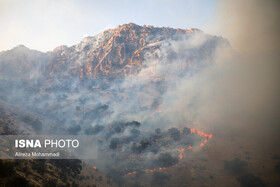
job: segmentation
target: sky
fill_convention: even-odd
[[[214,23],[217,4],[217,0],[143,0],[139,1],[131,0],[46,0],[0,0],[0,51],[7,50],[21,44],[33,49],[45,52],[52,50],[56,47],[62,45],[70,46],[76,44],[85,36],[91,36],[99,33],[106,29],[112,28],[125,23],[132,22],[141,25],[151,25],[160,27],[164,26],[168,27],[188,29],[189,28],[197,28],[214,33],[216,29],[210,26]]]

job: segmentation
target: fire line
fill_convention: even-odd
[[[191,130],[191,134],[197,134],[205,139],[203,141],[200,145],[200,147],[204,146],[207,142],[209,138],[210,140],[213,136],[214,135],[210,134],[209,135],[205,133],[194,128],[189,129]],[[179,153],[179,161],[182,161],[183,155],[183,153],[184,151],[192,149],[193,147],[190,146],[186,148],[177,148],[177,150]],[[160,171],[165,170],[169,168],[175,167],[179,164],[177,164],[170,167],[167,167],[157,168],[150,170],[145,170],[146,173],[152,173],[156,171]],[[135,174],[138,172],[134,171],[132,172],[130,172],[125,175],[125,176]]]

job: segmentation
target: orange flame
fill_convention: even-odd
[[[207,142],[209,138],[210,139],[214,136],[211,134],[209,135],[201,131],[197,130],[193,128],[189,129],[191,130],[191,134],[195,134],[195,133],[199,135],[200,136],[205,138],[201,144],[200,143],[200,147],[204,146]],[[186,148],[177,148],[177,150],[179,153],[179,161],[181,161],[183,157],[183,152],[187,150],[189,150],[193,148],[194,147],[190,146]],[[157,171],[161,171],[169,168],[178,166],[178,164],[175,165],[170,167],[165,168],[161,168],[149,170],[145,170],[146,173],[151,173]],[[134,171],[127,174],[128,175],[129,175],[137,173],[138,172]]]
[[[182,157],[182,153],[180,153],[179,158],[181,161]]]

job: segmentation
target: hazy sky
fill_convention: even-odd
[[[166,26],[177,28],[198,28],[207,30],[214,20],[218,0],[143,0],[139,1],[135,0],[44,0],[0,0],[0,51],[10,49],[20,44],[22,44],[32,49],[36,49],[42,51],[48,51],[60,45],[64,44],[70,46],[79,42],[85,36],[90,35],[94,35],[105,29],[112,28],[125,23],[132,22],[141,25]]]

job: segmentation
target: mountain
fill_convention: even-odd
[[[115,120],[135,120],[135,115],[140,114],[146,116],[160,108],[164,100],[164,95],[174,89],[178,82],[186,81],[194,75],[215,62],[216,51],[221,48],[230,47],[229,42],[221,37],[207,35],[199,29],[185,29],[161,28],[150,26],[140,26],[132,23],[128,23],[115,28],[106,30],[95,36],[84,37],[81,42],[70,47],[60,46],[46,53],[33,50],[21,45],[9,50],[0,53],[0,101],[9,105],[13,105],[29,112],[50,124],[57,124],[66,128],[79,124],[79,133],[83,131],[94,123],[105,124],[110,123]],[[65,132],[47,124],[42,130],[55,134]]]
[[[51,51],[44,53],[21,46],[0,53],[0,100],[27,110],[47,120],[53,120],[60,125],[81,124],[84,128],[95,121],[99,123],[107,123],[105,116],[114,114],[113,121],[116,117],[125,119],[131,114],[142,112],[147,114],[159,108],[164,94],[173,88],[176,82],[184,80],[200,71],[204,68],[214,63],[216,51],[220,48],[229,47],[229,42],[221,37],[207,35],[199,29],[176,29],[163,27],[141,26],[132,23],[128,23],[115,28],[106,30],[95,36],[84,37],[81,42],[70,47],[60,46]]]
[[[28,79],[37,78],[43,74],[46,78],[60,78],[79,77],[82,79],[93,79],[102,78],[113,79],[137,73],[141,70],[147,58],[147,54],[152,55],[153,60],[160,59],[158,52],[164,46],[169,59],[170,58],[186,54],[186,50],[175,49],[173,45],[175,43],[181,44],[180,42],[186,41],[193,36],[199,34],[207,37],[207,41],[203,45],[187,49],[188,54],[186,60],[201,57],[210,57],[216,46],[223,44],[228,45],[228,42],[220,37],[206,35],[201,31],[197,29],[185,29],[161,28],[150,26],[140,26],[133,23],[129,23],[117,27],[114,29],[109,29],[95,36],[90,36],[83,38],[81,42],[70,47],[64,46],[60,46],[47,53],[42,53],[38,51],[31,50],[21,45],[11,50],[0,53],[1,78],[3,79],[12,78]]]
[[[153,46],[161,41],[170,39],[173,40],[177,40],[183,36],[187,36],[190,34],[198,32],[197,29],[186,30],[166,28],[157,28],[150,26],[141,26],[131,23],[129,23],[116,28],[107,30],[93,37],[86,37],[78,44],[68,48],[62,48],[57,55],[52,61],[50,65],[49,71],[51,75],[64,71],[65,64],[70,64],[66,69],[80,77],[95,78],[103,76],[107,76],[111,77],[122,76],[133,74],[141,70],[145,57],[144,55],[146,51],[153,51],[159,46]]]
[[[19,78],[28,79],[38,78],[39,74],[36,74],[36,70],[39,71],[45,63],[47,63],[50,59],[48,54],[40,52],[35,50],[31,50],[26,47],[23,45],[19,45],[10,50],[1,52],[0,55],[0,78],[5,79],[15,79]]]
[[[161,28],[150,26],[140,26],[132,23],[128,23],[102,32],[98,35],[85,37],[77,44],[69,47],[62,45],[49,52],[45,53],[29,49],[22,45],[0,53],[0,134],[43,134],[94,135],[98,140],[99,153],[100,157],[90,163],[82,164],[78,161],[46,161],[38,162],[31,160],[27,162],[21,161],[14,166],[15,170],[10,177],[5,175],[7,182],[11,177],[17,180],[19,176],[39,186],[52,186],[56,182],[62,185],[79,184],[83,186],[95,184],[99,186],[109,186],[115,184],[119,186],[132,186],[132,181],[126,179],[128,173],[132,174],[136,170],[140,181],[147,183],[151,182],[144,176],[149,174],[148,170],[152,171],[156,168],[166,168],[175,167],[184,156],[178,152],[178,144],[187,147],[201,144],[199,134],[193,135],[187,125],[193,123],[187,114],[195,105],[197,95],[180,89],[186,85],[191,86],[195,84],[192,79],[205,69],[215,63],[216,51],[222,48],[230,47],[229,42],[221,37],[207,35],[199,29],[185,29]],[[9,162],[5,163],[0,163],[0,169],[9,166]]]

